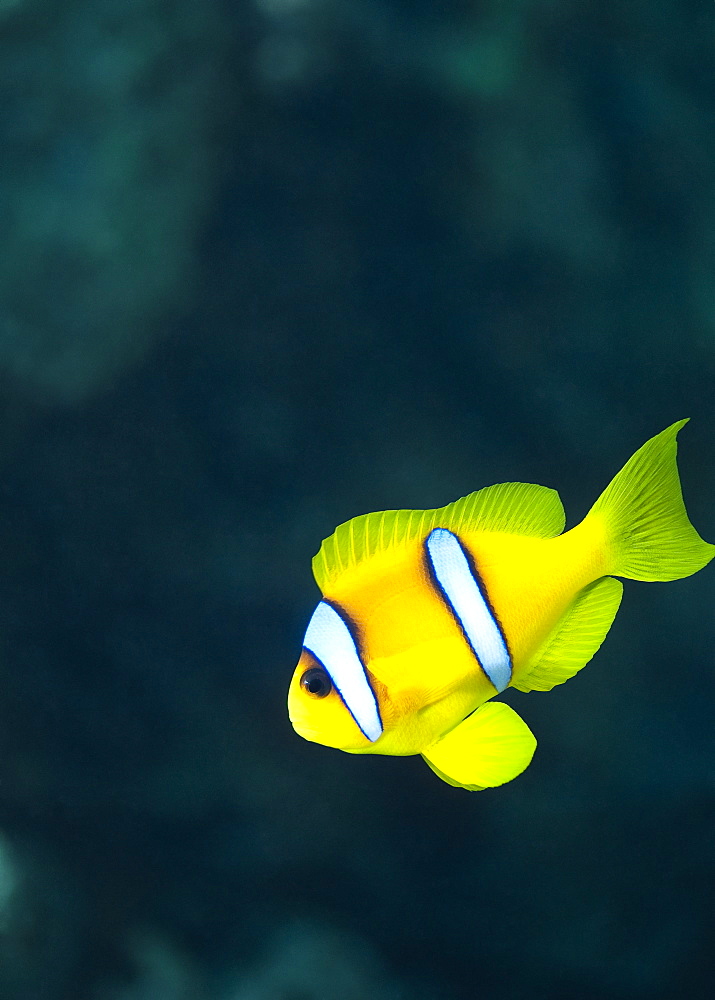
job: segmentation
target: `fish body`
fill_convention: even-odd
[[[556,491],[530,484],[510,483],[486,488],[445,507],[423,511],[388,511],[352,518],[325,540],[312,565],[323,596],[308,626],[302,652],[288,691],[289,716],[295,729],[304,738],[353,753],[400,755],[422,754],[427,764],[448,783],[475,790],[507,782],[528,766],[536,745],[533,735],[513,709],[492,699],[505,689],[549,690],[577,673],[598,650],[618,610],[623,588],[616,576],[645,580],[671,580],[695,573],[714,557],[715,547],[701,540],[685,513],[676,465],[676,435],[686,421],[680,421],[647,442],[628,462],[579,525],[564,533],[564,511]]]

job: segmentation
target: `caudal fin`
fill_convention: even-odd
[[[677,434],[688,420],[684,419],[675,423],[645,443],[630,459],[598,499],[588,514],[588,518],[601,517],[606,523],[609,550],[607,574],[643,581],[667,581],[686,577],[703,568],[715,555],[715,547],[702,539],[690,522],[684,504],[676,462]]]

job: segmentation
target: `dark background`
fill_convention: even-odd
[[[418,758],[353,757],[300,741],[286,720],[285,693],[317,594],[309,559],[338,522],[368,510],[441,505],[486,484],[515,479],[559,488],[572,525],[642,441],[684,415],[694,418],[681,435],[681,470],[690,514],[705,538],[715,539],[715,11],[705,1],[481,0],[5,0],[0,5],[0,553],[0,998],[12,1000],[485,1000],[710,997],[714,972],[713,570],[666,586],[627,583],[622,610],[596,662],[561,689],[512,699],[541,742],[533,766],[511,785],[474,795],[441,784]]]

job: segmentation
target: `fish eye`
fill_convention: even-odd
[[[314,667],[305,671],[302,676],[300,682],[302,688],[310,695],[317,698],[323,698],[327,696],[332,689],[332,683],[330,678],[326,671],[320,667]]]

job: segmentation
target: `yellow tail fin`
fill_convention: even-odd
[[[676,461],[678,431],[687,423],[686,419],[673,424],[645,443],[630,459],[595,503],[587,517],[600,517],[605,521],[610,551],[607,574],[643,581],[666,581],[686,577],[703,568],[715,555],[715,546],[704,541],[691,524],[684,505]]]

